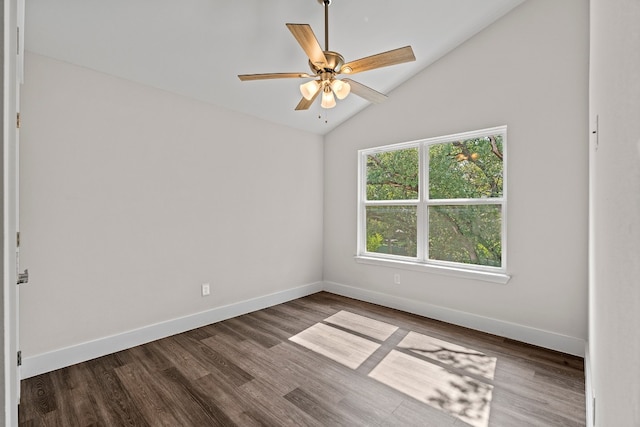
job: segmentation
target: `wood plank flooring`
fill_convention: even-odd
[[[582,359],[348,298],[323,292],[21,381],[20,426],[472,426],[476,427],[497,426],[585,426],[584,375]]]

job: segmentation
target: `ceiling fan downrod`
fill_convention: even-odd
[[[331,4],[331,0],[317,0],[320,2],[324,4],[325,14],[325,51],[329,51],[329,40],[328,21],[329,5]]]

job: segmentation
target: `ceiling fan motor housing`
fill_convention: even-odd
[[[344,63],[344,59],[343,56],[336,52],[330,51],[324,51],[324,54],[327,61],[326,67],[320,66],[313,63],[309,60],[309,65],[311,69],[315,75],[320,75],[323,73],[329,72],[335,74],[339,73],[341,68]]]

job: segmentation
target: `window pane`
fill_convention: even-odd
[[[446,143],[434,144],[429,146],[429,199],[437,199],[470,198],[503,197],[503,152],[502,135],[491,136]]]
[[[429,220],[429,259],[497,267],[501,267],[501,217],[502,205],[496,205],[430,206],[428,210]]]
[[[405,149],[378,153],[367,155],[366,164],[367,172],[367,180],[366,184],[367,200],[414,200],[418,198],[419,169],[419,152],[418,148]]]
[[[368,206],[366,209],[366,233],[367,239],[366,246],[368,252],[384,253],[412,257],[417,257],[417,206]]]

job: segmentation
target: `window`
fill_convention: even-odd
[[[505,272],[506,190],[505,176],[506,146],[506,126],[359,151],[360,162],[359,173],[360,183],[358,229],[358,257],[462,269],[501,273]]]

